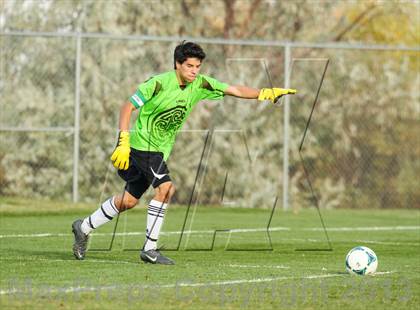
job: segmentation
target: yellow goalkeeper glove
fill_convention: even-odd
[[[273,102],[273,103],[277,102],[278,99],[284,95],[295,94],[297,90],[293,89],[292,89],[272,88],[263,88],[262,90],[261,88],[258,98],[258,100],[262,101],[265,100],[269,100]]]
[[[114,151],[110,159],[113,163],[114,167],[120,170],[127,170],[129,166],[130,147],[129,136],[129,132],[127,131],[121,131],[119,134],[119,140],[117,146]]]

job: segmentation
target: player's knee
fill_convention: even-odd
[[[138,201],[137,199],[128,198],[123,200],[123,210],[134,208],[137,205]]]
[[[175,187],[172,182],[167,182],[162,184],[158,187],[156,189],[155,200],[156,198],[159,202],[160,201],[168,202],[174,194],[175,192]]]
[[[126,192],[123,196],[124,197],[118,196],[116,196],[115,199],[116,205],[120,212],[130,209],[136,206],[138,202],[138,199],[133,196],[132,196]]]

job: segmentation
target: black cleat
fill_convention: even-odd
[[[140,254],[140,257],[142,261],[146,263],[157,264],[170,265],[174,265],[175,263],[174,261],[169,258],[162,255],[159,250],[156,250],[152,249],[147,251],[142,250]]]
[[[75,241],[73,245],[73,253],[76,259],[81,260],[83,260],[85,256],[89,236],[84,234],[81,229],[82,220],[78,219],[79,220],[74,221],[72,225],[72,231],[74,235]]]

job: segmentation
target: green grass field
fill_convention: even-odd
[[[394,309],[419,309],[420,302],[420,212],[415,210],[327,210],[323,212],[333,250],[327,252],[328,245],[316,210],[303,210],[298,214],[276,210],[271,221],[271,245],[266,230],[271,210],[204,207],[192,208],[186,223],[186,230],[180,243],[180,231],[184,222],[186,207],[174,206],[168,210],[160,242],[167,250],[163,252],[177,262],[175,266],[147,265],[139,262],[138,253],[144,238],[145,209],[140,207],[120,215],[112,248],[109,250],[116,221],[102,227],[92,236],[86,260],[76,262],[71,253],[72,241],[71,224],[74,219],[88,215],[97,206],[80,204],[75,205],[43,201],[18,200],[4,197],[0,199],[0,237],[1,257],[0,308],[55,309],[115,309],[119,307],[138,309],[236,309],[240,308],[277,309]],[[366,245],[376,252],[379,262],[377,274],[370,276],[352,276],[345,273],[344,260],[348,251],[356,245]],[[219,230],[213,244],[214,229]]]

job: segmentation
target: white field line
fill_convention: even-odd
[[[328,231],[351,231],[349,232],[358,231],[403,231],[420,230],[420,226],[386,226],[382,227],[345,227],[327,228]],[[3,238],[32,238],[55,237],[64,237],[73,236],[73,234],[67,233],[36,233],[34,234],[8,234],[0,235],[0,239]],[[279,231],[323,231],[323,228],[314,228],[292,229],[289,227],[274,227],[270,228],[270,232]],[[267,230],[267,228],[251,228],[249,229],[234,229],[225,232],[234,233],[263,232]],[[190,230],[188,231],[184,231],[183,234],[213,234],[215,230]],[[118,233],[118,232],[114,234],[117,236],[135,236],[139,235],[143,236],[145,232],[130,232]],[[161,235],[174,235],[181,234],[181,231],[169,231],[165,232],[161,232]],[[93,236],[109,236],[114,235],[111,233],[93,233]]]
[[[339,243],[356,242],[365,243],[376,244],[385,245],[406,246],[420,246],[420,240],[417,242],[402,241],[398,242],[394,241],[389,241],[367,240],[354,240],[346,239],[348,240],[338,239],[334,239],[333,238],[332,243]],[[293,241],[300,242],[321,243],[325,243],[326,239],[299,238],[290,238],[285,237],[281,238],[276,238],[276,240],[280,241],[289,242]],[[243,236],[240,240],[247,238],[246,236]]]
[[[54,237],[64,237],[73,236],[73,234],[67,233],[40,233],[36,234],[20,234],[0,235],[0,238],[31,238]],[[232,229],[226,232],[235,233],[261,232],[265,232],[268,228],[251,228],[249,229]],[[184,231],[183,234],[213,234],[216,230],[192,230],[190,231]],[[145,232],[130,232],[118,233],[118,232],[114,234],[117,236],[130,236],[145,235]],[[274,227],[270,228],[270,232],[273,231],[288,231],[292,229],[285,227]],[[161,232],[160,235],[178,235],[182,233],[182,231],[169,231],[165,232]],[[94,232],[92,236],[110,236],[114,233],[98,233]]]
[[[329,231],[380,231],[386,231],[405,230],[419,230],[420,226],[390,226],[376,227],[368,226],[366,227],[331,227],[326,229]],[[302,229],[305,231],[323,231],[323,228],[317,227],[315,228],[308,228]]]
[[[368,243],[386,245],[394,245],[398,246],[401,245],[408,246],[406,245],[416,246],[420,246],[420,241],[416,243],[417,242],[402,242],[384,241],[366,240],[354,240],[357,242],[364,243]]]
[[[354,240],[346,239],[348,240],[338,239],[334,239],[333,238],[332,243],[337,243],[356,242],[365,243],[376,244],[385,245],[406,246],[420,246],[420,240],[417,242],[402,241],[402,242],[387,241],[367,240]],[[299,238],[290,238],[284,237],[286,238],[276,238],[276,240],[279,240],[287,242],[288,241],[304,242],[317,243],[325,243],[326,239]],[[242,238],[246,238],[245,236]]]
[[[159,285],[130,286],[116,286],[118,285],[110,286],[84,287],[73,287],[53,289],[49,289],[47,293],[49,294],[58,292],[63,293],[70,293],[79,292],[96,291],[120,289],[122,288],[131,289],[139,288],[137,289],[155,288],[159,289],[164,288],[193,287],[204,287],[217,286],[230,285],[254,283],[262,283],[286,280],[292,280],[317,279],[338,277],[351,276],[346,274],[325,274],[321,275],[312,275],[300,277],[276,277],[268,278],[246,279],[233,280],[209,282],[197,283],[180,282],[175,284]],[[14,288],[15,289],[0,290],[0,295],[6,295],[20,293],[27,293],[27,291]],[[385,272],[378,272],[370,276],[377,276],[395,273],[395,271],[389,271]]]

